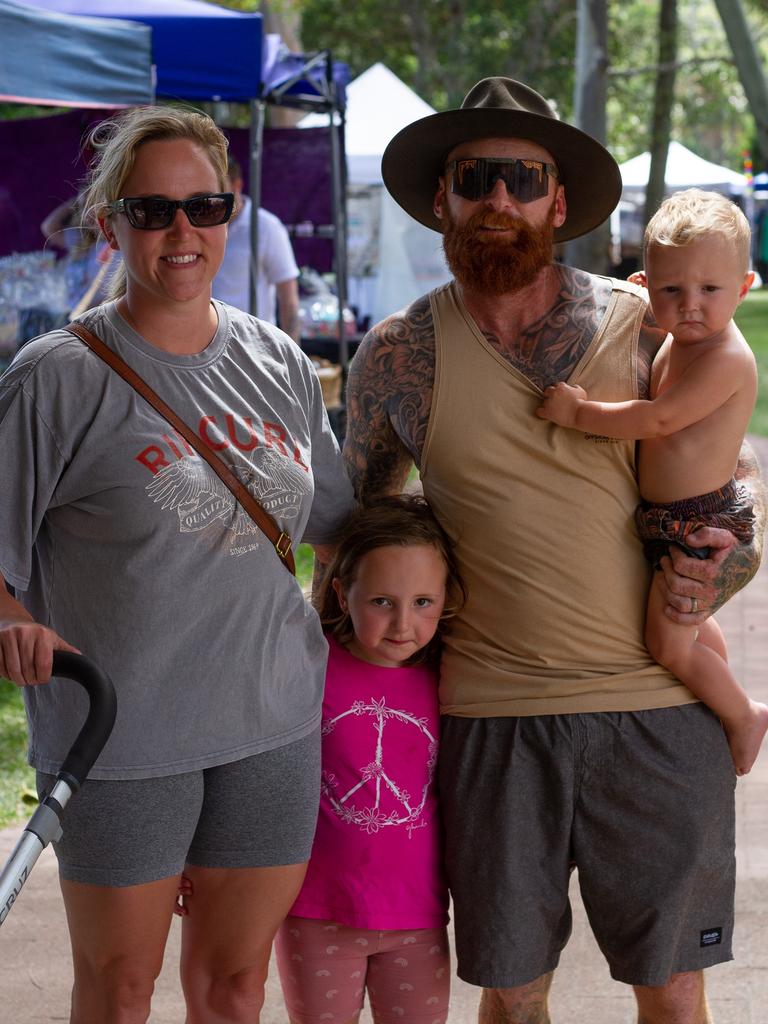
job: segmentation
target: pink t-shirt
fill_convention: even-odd
[[[291,915],[332,921],[364,929],[391,930],[440,927],[447,922],[447,888],[442,865],[440,829],[434,783],[439,731],[436,673],[425,666],[387,668],[360,661],[329,636],[330,649],[323,706],[321,800],[316,834],[305,883],[291,911]]]

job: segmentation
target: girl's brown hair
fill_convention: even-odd
[[[445,563],[447,575],[446,601],[436,634],[427,646],[414,654],[405,664],[429,663],[436,664],[439,658],[441,633],[445,622],[461,608],[466,599],[466,593],[449,539],[422,496],[405,494],[377,499],[376,503],[360,508],[352,514],[338,536],[336,553],[324,576],[317,599],[317,607],[323,626],[344,647],[351,641],[354,634],[350,616],[341,606],[333,587],[333,580],[338,578],[345,592],[354,581],[360,560],[368,553],[381,547],[396,546],[406,547],[423,545],[434,547]]]

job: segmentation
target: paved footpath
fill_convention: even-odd
[[[734,962],[708,971],[708,988],[715,1024],[768,1024],[768,752],[764,752],[752,773],[738,782],[737,791],[737,925]],[[48,848],[39,860],[17,904],[0,932],[0,1022],[11,1024],[41,1024],[68,1021],[68,1001],[71,982],[66,925],[58,891],[54,856]],[[613,982],[588,929],[575,877],[573,881],[574,931],[557,973],[551,1000],[554,1024],[635,1024],[634,1003],[630,989]],[[754,698],[768,702],[768,558],[753,582],[717,615],[725,631],[734,670]],[[184,1016],[178,981],[179,920],[175,918],[165,964],[157,987],[150,1024],[183,1024]],[[455,981],[449,1024],[471,1024],[476,1020],[477,990]],[[271,973],[262,1024],[285,1024],[286,1018],[274,969]],[[19,828],[0,831],[0,864],[5,862],[19,833]],[[768,477],[768,439],[752,439],[765,471]],[[361,1024],[372,1021],[366,1009]]]

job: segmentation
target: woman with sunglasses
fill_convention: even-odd
[[[327,648],[317,619],[276,551],[192,446],[112,369],[72,334],[58,329],[27,344],[0,381],[0,450],[4,452],[0,506],[0,571],[19,599],[0,587],[0,673],[24,688],[30,727],[30,756],[41,792],[47,790],[83,718],[79,695],[50,678],[53,650],[80,649],[110,673],[119,696],[116,728],[88,780],[67,811],[64,836],[56,848],[74,958],[72,1024],[145,1022],[161,964],[182,870],[194,885],[194,906],[183,919],[181,972],[188,1024],[258,1021],[273,934],[299,891],[312,841],[319,795],[319,716]],[[173,108],[137,108],[98,128],[85,203],[110,246],[123,255],[124,274],[115,299],[84,313],[80,322],[127,362],[228,466],[291,539],[325,545],[348,510],[352,499],[312,365],[289,337],[248,315],[211,299],[211,282],[222,260],[233,197],[226,189],[226,140],[209,117]]]

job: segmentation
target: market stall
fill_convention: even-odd
[[[261,203],[271,209],[269,192],[272,186],[263,173],[265,154],[264,125],[266,107],[271,104],[328,114],[328,192],[330,196],[330,215],[296,217],[283,209],[273,209],[286,223],[303,225],[303,233],[293,236],[298,261],[304,261],[303,245],[316,242],[330,253],[329,263],[334,272],[339,300],[338,338],[341,363],[346,363],[346,344],[342,318],[346,289],[345,219],[343,151],[344,69],[333,63],[328,53],[290,54],[277,37],[263,35],[262,16],[223,8],[200,0],[33,0],[34,6],[50,11],[107,19],[128,18],[151,27],[153,56],[157,71],[157,96],[164,99],[245,103],[250,106],[251,118],[248,160],[250,193],[255,205]],[[252,218],[251,254],[258,252],[258,218]],[[313,266],[319,261],[315,243]]]
[[[0,0],[0,39],[3,43],[0,64],[0,101],[82,109],[72,113],[65,127],[58,118],[0,122],[0,151],[6,156],[0,165],[0,369],[12,357],[22,336],[21,319],[23,311],[41,310],[49,319],[39,322],[43,330],[65,312],[65,286],[53,249],[44,249],[39,225],[50,205],[46,195],[50,188],[49,176],[64,136],[75,131],[78,137],[97,110],[154,101],[154,81],[151,52],[151,30],[146,26],[122,20],[106,20],[48,12],[10,0]]]

